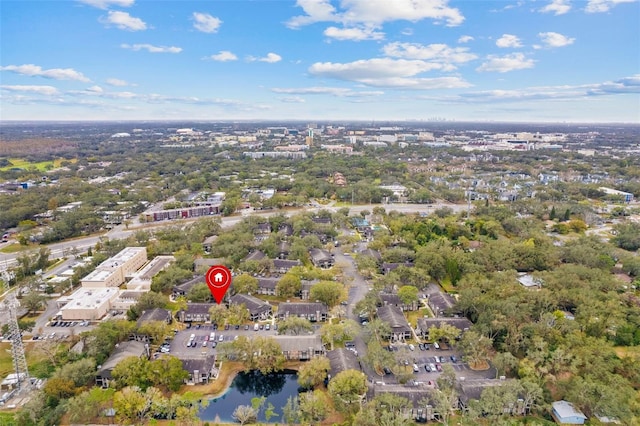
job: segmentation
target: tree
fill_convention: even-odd
[[[316,389],[315,391],[302,393],[299,398],[299,404],[300,420],[303,422],[307,422],[310,424],[317,424],[326,418],[328,411],[328,401],[327,401],[324,393]]]
[[[624,250],[633,251],[640,249],[640,224],[633,222],[619,224],[614,226],[615,236],[612,240],[613,243]]]
[[[302,288],[301,283],[300,277],[290,272],[286,272],[281,278],[276,285],[276,294],[280,297],[286,298],[290,298],[294,297],[300,293]]]
[[[153,384],[165,386],[169,391],[178,391],[185,381],[189,377],[189,373],[183,369],[182,362],[176,356],[164,355],[155,360],[151,361],[149,369],[148,369],[153,378]]]
[[[304,333],[305,334],[313,331],[313,326],[310,321],[304,318],[299,317],[295,316],[290,316],[282,320],[278,321],[278,334],[284,334],[299,335]]]
[[[407,398],[390,393],[382,393],[375,396],[371,401],[367,402],[356,416],[353,424],[360,426],[409,426],[414,424],[411,414],[412,403]]]
[[[383,337],[391,335],[391,327],[389,323],[385,322],[378,318],[375,318],[368,323],[365,327],[365,339],[371,340],[374,336],[377,341],[380,341]]]
[[[328,358],[324,357],[316,357],[305,363],[300,369],[298,373],[298,382],[301,387],[309,389],[318,386],[324,382],[327,377],[327,373],[330,368],[330,363]]]
[[[149,321],[142,324],[138,329],[138,333],[143,334],[149,336],[150,340],[157,344],[158,344],[164,340],[172,334],[172,330],[171,326],[164,321]]]
[[[347,291],[343,284],[335,281],[321,281],[311,287],[310,296],[310,300],[317,300],[325,304],[330,308],[336,305],[341,301],[347,299]]]
[[[484,365],[488,361],[492,348],[492,339],[491,339],[472,330],[469,330],[463,334],[458,346],[463,352],[465,361],[469,363],[474,368],[478,368]]]
[[[518,359],[509,352],[498,352],[493,358],[492,363],[496,370],[496,378],[502,375],[505,375],[513,371],[517,368],[519,363]]]
[[[443,323],[439,326],[441,327],[431,326],[428,331],[430,341],[435,342],[443,340],[449,343],[454,341],[461,335],[461,331],[456,327],[445,323]]]
[[[353,339],[357,334],[359,330],[359,325],[352,320],[346,320],[339,323],[332,323],[330,322],[326,323],[321,327],[320,332],[323,342],[330,345],[330,350],[334,350],[334,343],[336,342]]]
[[[274,338],[261,336],[250,338],[241,335],[236,341],[221,343],[218,347],[218,353],[226,359],[240,361],[242,362],[246,372],[253,370],[258,370],[263,374],[268,374],[273,372],[280,371],[284,368],[285,359],[281,347]]]
[[[364,358],[364,361],[373,368],[376,373],[383,377],[385,367],[389,368],[396,364],[393,354],[387,350],[376,340],[371,339],[367,346],[367,351]]]
[[[23,308],[27,309],[27,314],[38,311],[43,307],[47,298],[44,296],[39,294],[33,290],[20,299],[20,303]]]
[[[298,400],[298,397],[293,396],[289,396],[286,403],[282,408],[283,415],[282,417],[284,422],[289,425],[298,424],[300,417],[300,412]]]
[[[82,387],[86,385],[95,378],[96,364],[94,359],[90,358],[83,358],[77,361],[65,364],[55,372],[54,377],[62,378],[71,380],[74,384],[75,387]]]
[[[231,288],[234,295],[239,293],[246,294],[253,294],[257,293],[258,289],[258,279],[248,274],[245,273],[240,275],[233,277]]]
[[[108,405],[112,400],[116,389],[105,389],[94,387],[89,390],[82,393],[68,400],[66,406],[67,412],[69,415],[69,419],[72,423],[89,424],[100,415],[100,414]]]
[[[248,405],[240,405],[233,411],[232,417],[242,425],[255,422],[257,419],[257,414],[256,410],[252,407]]]
[[[150,365],[149,360],[135,356],[131,356],[124,359],[117,364],[112,371],[112,376],[115,381],[117,388],[121,389],[127,387],[135,387],[144,391],[152,384],[152,374],[149,368]]]
[[[75,395],[77,390],[72,380],[65,378],[55,377],[50,379],[45,383],[43,390],[48,400],[48,405],[55,406],[62,399],[66,399]]]
[[[398,292],[398,296],[404,305],[412,305],[418,302],[419,298],[418,295],[419,289],[414,286],[410,285],[406,285],[399,288]]]
[[[339,373],[329,382],[328,391],[334,402],[336,409],[341,412],[347,414],[355,414],[359,409],[367,390],[366,376],[362,372],[355,370],[346,370]]]
[[[208,302],[212,301],[212,296],[207,284],[203,283],[197,283],[189,290],[186,296],[189,301],[194,302]]]
[[[115,393],[113,400],[113,407],[115,410],[118,421],[128,424],[139,424],[143,419],[147,418],[149,405],[147,399],[140,390],[140,389],[134,386],[135,387],[126,387]]]

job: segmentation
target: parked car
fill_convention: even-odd
[[[425,349],[424,345],[423,343],[419,343],[418,347],[419,347],[420,350],[424,351]]]
[[[409,348],[412,352],[413,351],[415,350],[415,346],[413,344],[409,344]]]
[[[419,372],[419,368],[418,365],[414,363],[413,366],[413,370],[416,374],[417,373]]]
[[[457,359],[455,355],[451,355],[450,358],[453,363],[456,363],[457,361]]]

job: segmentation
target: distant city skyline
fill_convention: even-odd
[[[434,117],[459,121],[579,122],[617,122],[640,123],[640,25],[640,3],[636,0],[449,1],[445,0],[152,1],[137,0],[0,1],[0,120],[428,120]]]

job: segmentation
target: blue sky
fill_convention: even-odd
[[[249,119],[308,120],[427,120],[435,117],[460,121],[613,122],[640,123],[640,3],[636,0],[449,1],[445,0],[228,0],[224,1],[96,0],[58,1],[0,0],[0,118],[4,120],[159,120],[184,119],[207,120]]]

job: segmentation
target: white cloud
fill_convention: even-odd
[[[257,57],[249,56],[245,59],[250,62],[257,62],[255,61],[261,62],[274,63],[278,62],[282,60],[282,58],[280,55],[270,52],[264,57]]]
[[[87,87],[87,91],[93,92],[96,93],[103,93],[104,90],[99,86],[95,85],[88,88]]]
[[[569,0],[553,0],[538,11],[545,13],[552,12],[556,15],[560,15],[565,14],[570,11],[571,7],[572,7]]]
[[[291,18],[287,23],[290,28],[296,28],[318,22],[338,22],[348,26],[360,24],[367,24],[380,25],[385,22],[400,20],[415,22],[425,19],[432,19],[438,22],[444,21],[449,26],[457,26],[463,22],[464,18],[458,9],[449,7],[448,0],[395,0],[391,2],[387,0],[343,0],[340,5],[343,10],[338,12],[329,0],[298,0],[296,5],[302,8],[305,14]]]
[[[600,83],[570,86],[572,85],[550,86],[537,86],[511,90],[491,90],[465,93],[453,98],[454,100],[467,103],[472,102],[484,103],[509,102],[531,100],[565,99],[583,99],[589,96],[598,96],[622,94],[635,93],[640,93],[640,74],[635,75],[617,80]]]
[[[342,80],[358,82],[369,86],[414,89],[450,88],[457,87],[468,87],[469,83],[458,77],[426,78],[419,78],[414,76],[428,71],[446,68],[443,64],[428,62],[420,60],[412,60],[385,58],[374,58],[376,59],[361,60],[349,63],[314,63],[308,70],[311,75]]]
[[[192,16],[194,22],[193,27],[199,31],[207,33],[216,33],[223,21],[218,18],[211,15],[207,13],[194,12]]]
[[[354,41],[373,40],[380,40],[384,39],[385,35],[383,32],[376,31],[373,27],[358,28],[354,27],[350,28],[338,28],[333,26],[326,29],[325,28],[324,35],[331,38],[339,40],[350,40]]]
[[[107,9],[112,6],[121,7],[129,7],[134,4],[135,0],[78,0],[79,2],[98,8],[103,9]]]
[[[433,62],[440,63],[444,65],[442,69],[446,71],[455,69],[455,64],[468,62],[478,58],[475,54],[469,52],[469,49],[465,47],[450,47],[445,44],[437,44],[423,45],[416,43],[405,43],[396,42],[387,44],[383,48],[383,52],[388,56],[406,59],[411,59],[428,60]]]
[[[16,92],[24,92],[35,93],[48,96],[55,95],[59,93],[57,89],[53,86],[41,85],[1,85],[0,88],[7,91]]]
[[[466,43],[474,40],[474,37],[466,35],[462,35],[458,40],[458,43]]]
[[[589,0],[587,5],[584,10],[588,13],[599,13],[606,12],[617,5],[623,3],[632,3],[638,0]]]
[[[237,60],[238,58],[236,55],[229,51],[221,51],[217,54],[215,54],[208,57],[205,59],[210,59],[216,61],[222,62],[233,61]]]
[[[522,44],[517,36],[509,34],[503,34],[496,42],[496,46],[500,47],[501,48],[515,48],[522,47]]]
[[[365,97],[378,96],[385,93],[381,91],[356,91],[347,88],[329,87],[322,87],[314,86],[316,87],[292,88],[276,88],[270,89],[275,93],[301,95],[329,95],[339,97]]]
[[[523,53],[515,53],[501,57],[494,55],[489,55],[486,62],[476,69],[478,71],[493,71],[503,73],[523,69],[533,68],[534,64],[534,60],[530,59],[527,59]]]
[[[10,71],[19,74],[31,76],[39,76],[41,77],[59,80],[72,80],[86,82],[91,81],[81,73],[71,68],[62,69],[58,68],[44,70],[39,66],[32,64],[26,64],[24,65],[11,65],[0,67],[0,70],[5,71]]]
[[[127,81],[115,78],[108,78],[106,81],[106,83],[112,86],[117,86],[119,87],[126,86],[130,85]]]
[[[570,45],[574,43],[575,38],[570,38],[564,35],[554,32],[544,32],[538,34],[538,36],[544,44],[548,47],[562,47]]]
[[[148,28],[146,23],[139,18],[133,17],[127,12],[117,11],[109,11],[106,18],[101,18],[100,21],[104,24],[108,26],[114,25],[119,29],[123,30],[134,31],[138,31],[145,30]]]
[[[280,101],[286,103],[304,103],[306,102],[304,98],[297,96],[292,96],[290,97],[285,97],[279,98]]]
[[[121,44],[120,47],[126,49],[135,51],[146,50],[151,53],[180,53],[182,50],[182,48],[173,46],[157,46],[149,44],[135,44],[131,45],[127,44]]]

